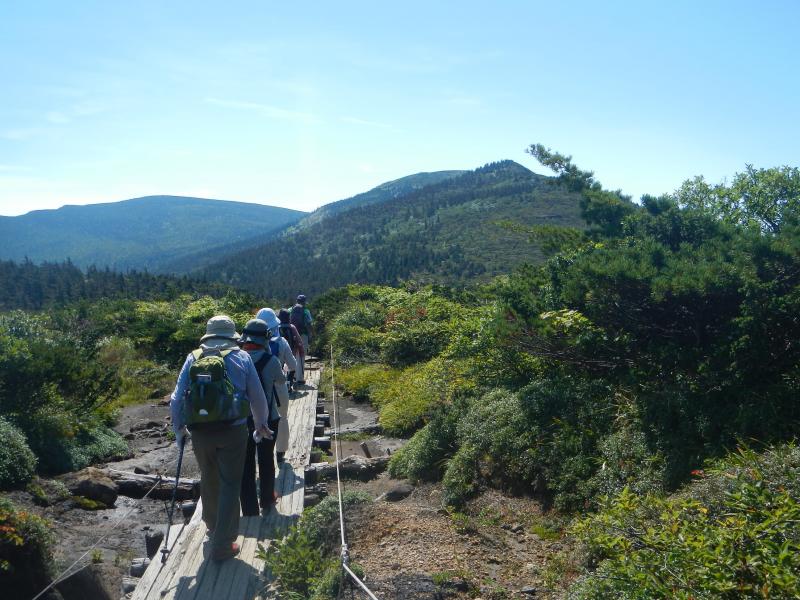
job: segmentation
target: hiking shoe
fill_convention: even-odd
[[[212,555],[212,559],[217,562],[225,561],[238,555],[241,550],[239,544],[234,542],[228,551],[224,551],[219,553],[215,553]]]

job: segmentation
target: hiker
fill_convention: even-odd
[[[239,527],[239,496],[248,438],[247,417],[252,412],[254,426],[264,438],[274,437],[268,427],[268,412],[267,399],[250,355],[237,347],[238,336],[233,320],[222,314],[209,319],[199,348],[188,355],[180,372],[170,403],[171,418],[178,446],[182,448],[191,431],[193,450],[201,472],[202,518],[207,528],[211,543],[211,558],[217,562],[236,556],[241,548],[235,543]]]
[[[312,333],[313,319],[309,310],[305,306],[307,300],[305,295],[301,294],[297,296],[296,303],[292,308],[290,312],[290,323],[295,326],[301,336],[306,352],[310,349],[309,344]],[[305,357],[303,356],[299,362],[297,374],[297,383],[301,385],[305,383],[304,375],[305,367]]]
[[[301,337],[295,326],[290,323],[290,313],[286,308],[281,308],[277,315],[280,322],[279,329],[279,334],[286,340],[289,345],[296,362],[298,363],[305,358],[305,348]],[[295,371],[290,371],[289,375],[290,393],[292,390],[292,384],[295,378]]]
[[[259,512],[259,501],[256,496],[256,457],[258,466],[260,507],[264,514],[268,513],[277,500],[277,496],[274,491],[275,471],[275,448],[283,455],[288,447],[288,428],[286,416],[289,399],[283,368],[269,341],[270,332],[266,322],[260,319],[251,319],[245,326],[241,340],[242,349],[250,354],[260,378],[269,406],[268,428],[278,434],[271,439],[264,439],[257,443],[252,437],[254,426],[253,419],[248,419],[249,434],[240,495],[243,516],[257,516]],[[283,407],[282,413],[279,407]]]
[[[262,320],[267,326],[269,330],[269,341],[268,345],[272,354],[278,358],[282,367],[285,367],[287,372],[291,374],[295,372],[297,365],[288,342],[279,335],[278,330],[280,323],[274,312],[271,308],[263,308],[258,311],[256,318]],[[278,463],[282,463],[284,459],[285,451],[288,442],[289,434],[288,419],[282,419],[279,423],[279,428],[276,435],[279,440],[283,440],[283,442],[277,442],[276,455],[276,459]],[[288,403],[289,397],[287,388],[287,399],[283,412],[288,418]]]

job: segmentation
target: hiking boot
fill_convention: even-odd
[[[212,554],[212,560],[219,562],[227,560],[234,557],[238,555],[240,551],[240,545],[234,542],[231,545],[229,550],[216,553]]]

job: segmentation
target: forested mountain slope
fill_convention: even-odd
[[[544,224],[583,228],[584,224],[580,216],[579,195],[553,185],[550,179],[536,174],[512,161],[494,163],[381,203],[358,207],[332,215],[310,226],[225,258],[203,271],[205,276],[277,298],[290,297],[300,290],[312,294],[352,282],[392,284],[404,279],[455,284],[488,279],[493,275],[509,272],[521,263],[541,260],[542,254],[524,238],[502,226],[500,222],[509,221],[525,225]]]
[[[444,171],[418,173],[384,183],[368,191],[349,198],[329,203],[319,208],[298,223],[296,228],[303,228],[314,224],[329,216],[355,208],[372,205],[403,196],[427,186],[451,179],[466,172],[462,170],[448,170]]]
[[[305,214],[299,211],[256,204],[173,196],[150,196],[125,201],[81,206],[67,206],[54,210],[33,211],[24,215],[12,217],[0,217],[0,237],[4,242],[0,248],[0,258],[19,261],[27,257],[34,262],[71,260],[74,264],[84,267],[94,265],[120,270],[145,268],[155,272],[172,270],[170,263],[192,255],[198,251],[230,246],[238,241],[271,234],[298,220]]]

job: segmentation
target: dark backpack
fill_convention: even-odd
[[[222,424],[230,424],[240,419],[246,418],[250,413],[249,403],[237,393],[228,376],[224,359],[233,349],[221,350],[210,350],[198,349],[193,352],[194,360],[189,369],[190,384],[185,400],[185,415],[187,425],[191,428]]]
[[[295,326],[300,334],[307,334],[309,333],[306,326],[305,315],[305,308],[299,303],[293,306],[290,313],[290,323]]]
[[[280,324],[279,329],[280,335],[287,341],[293,354],[297,353],[296,343],[294,337],[291,327],[291,324]]]
[[[281,407],[280,396],[276,393],[274,389],[268,391],[262,376],[262,372],[270,360],[274,358],[279,361],[277,347],[277,342],[270,341],[268,347],[265,347],[265,351],[261,358],[256,362],[254,363],[260,381],[263,388],[269,404],[270,394],[274,394],[277,406]]]

